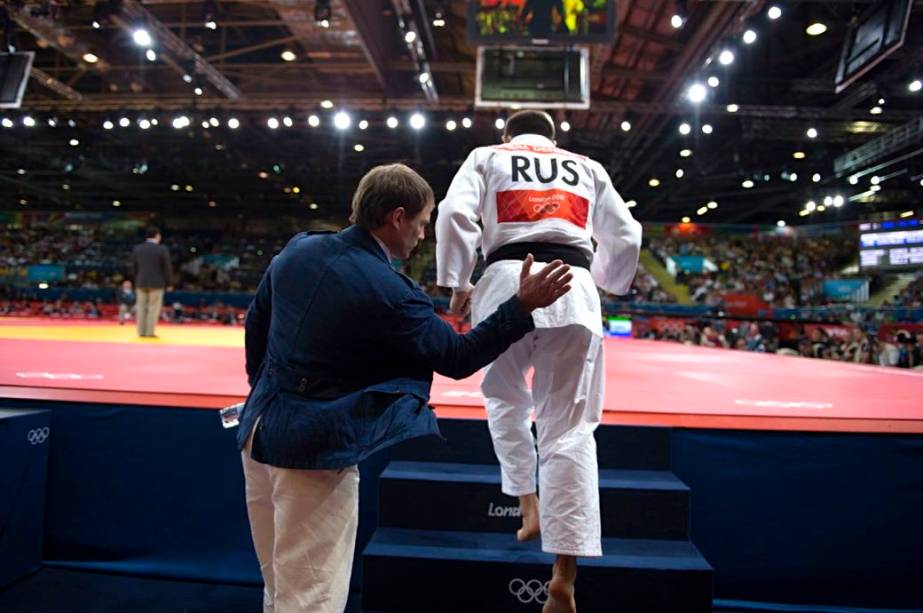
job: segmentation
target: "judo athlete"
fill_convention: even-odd
[[[532,313],[536,328],[485,369],[482,386],[494,448],[501,467],[503,493],[518,497],[524,522],[516,537],[523,541],[541,534],[543,550],[557,555],[544,612],[575,611],[574,588],[577,557],[602,555],[597,463],[594,433],[603,412],[604,376],[600,297],[596,286],[615,294],[627,294],[636,271],[641,241],[641,228],[614,187],[603,165],[555,146],[553,119],[544,112],[528,110],[515,113],[506,123],[502,144],[474,149],[459,169],[437,211],[437,284],[453,289],[450,309],[464,314],[470,306],[474,325],[484,320],[515,289],[521,265],[527,254],[535,254],[535,265],[558,259],[570,264],[574,275],[573,290],[555,304]],[[485,255],[487,267],[476,288],[470,285],[479,247]],[[530,423],[534,410],[537,430],[539,488],[536,496],[536,449]],[[526,378],[529,368],[534,370],[531,391]]]

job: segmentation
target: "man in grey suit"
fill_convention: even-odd
[[[132,253],[132,266],[135,286],[137,294],[137,328],[139,336],[145,338],[155,338],[154,329],[162,307],[165,290],[172,290],[173,276],[168,248],[161,244],[161,235],[159,229],[150,225],[145,232],[145,241],[134,246]]]

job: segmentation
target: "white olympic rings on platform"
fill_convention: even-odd
[[[549,595],[548,589],[549,582],[542,583],[540,580],[534,579],[527,581],[517,578],[509,582],[509,591],[513,595],[523,604],[528,604],[533,602],[543,604],[548,601]]]
[[[50,428],[48,426],[29,430],[27,434],[27,440],[32,445],[39,445],[45,442],[50,437]]]

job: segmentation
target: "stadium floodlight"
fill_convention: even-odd
[[[335,127],[339,130],[344,130],[348,129],[351,125],[351,118],[345,111],[340,111],[335,114],[333,123]]]
[[[227,124],[228,128],[233,129],[235,130],[239,128],[240,124],[239,120],[234,117],[232,117],[227,120]]]
[[[701,83],[694,83],[687,89],[687,99],[694,104],[698,104],[704,101],[707,95],[707,91],[705,85]]]
[[[744,32],[742,39],[745,44],[753,44],[757,39],[757,34],[753,29],[749,29]]]
[[[472,120],[468,117],[464,117],[461,122],[463,128],[467,128],[465,129],[471,128],[472,124]]]
[[[416,112],[411,115],[409,122],[411,127],[415,130],[421,130],[425,125],[425,118],[422,113]]]
[[[280,123],[277,117],[271,117],[267,120],[267,124],[270,129],[275,130],[279,128],[280,127]]]
[[[720,52],[718,59],[720,64],[727,66],[733,63],[735,58],[734,54],[731,50],[725,49]]]
[[[386,121],[386,126],[391,129],[393,129],[397,128],[399,124],[399,120],[395,117],[393,116],[389,116]]]
[[[685,123],[680,124],[680,125],[678,129],[681,135],[686,135],[690,134],[691,130],[691,126],[687,123],[683,122]]]
[[[140,27],[134,30],[132,34],[133,41],[139,46],[149,48],[153,44],[153,40],[149,32],[146,28]]]
[[[318,127],[320,124],[320,119],[317,115],[313,114],[308,117],[307,122],[310,127]]]
[[[773,5],[767,10],[767,15],[770,20],[774,20],[779,19],[782,15],[782,9],[778,6]]]

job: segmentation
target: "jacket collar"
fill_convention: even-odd
[[[340,232],[340,236],[346,241],[367,251],[386,263],[390,266],[390,262],[382,249],[370,232],[363,228],[357,225],[351,225]]]
[[[550,147],[556,147],[555,143],[551,140],[543,136],[536,134],[523,134],[516,136],[510,140],[510,144],[521,144],[536,145]]]

